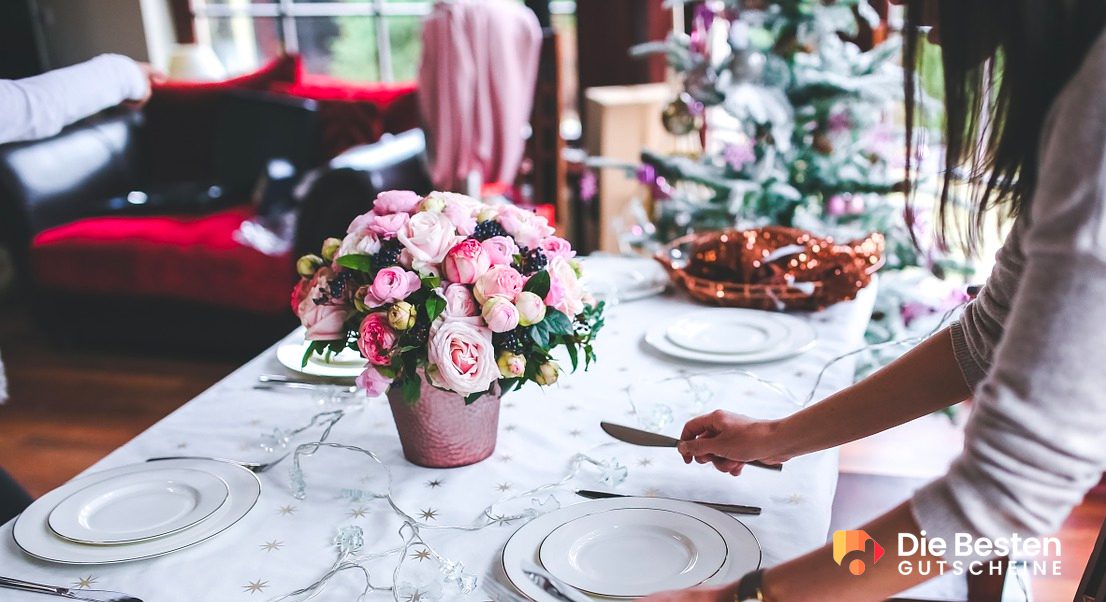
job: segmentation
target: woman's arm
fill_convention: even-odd
[[[972,394],[963,377],[955,355],[950,330],[946,328],[867,378],[791,416],[776,421],[758,421],[719,411],[693,419],[685,425],[679,450],[686,461],[713,462],[720,470],[737,474],[744,462],[755,460],[779,462],[795,456],[829,448],[885,430],[968,398]]]

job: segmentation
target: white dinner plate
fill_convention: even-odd
[[[596,254],[580,258],[581,270],[581,284],[598,299],[625,302],[644,298],[663,293],[669,282],[668,276],[661,265],[651,258],[600,254]]]
[[[688,349],[674,343],[668,337],[668,324],[662,323],[649,329],[646,333],[644,339],[647,345],[664,354],[681,359],[705,363],[738,365],[769,362],[789,358],[809,350],[816,342],[817,334],[813,327],[799,318],[783,314],[776,314],[772,316],[788,327],[789,335],[776,346],[747,353],[712,353]]]
[[[306,365],[301,366],[303,356],[311,342],[304,342],[282,344],[277,349],[277,359],[284,366],[294,371],[312,376],[334,378],[355,378],[363,372],[367,365],[367,361],[356,351],[345,349],[341,352],[333,355],[328,359],[317,354],[312,354]]]
[[[759,567],[761,562],[761,549],[755,537],[743,523],[722,512],[689,502],[658,498],[625,497],[588,501],[564,507],[537,517],[518,529],[506,543],[501,557],[503,570],[507,579],[514,588],[529,598],[541,602],[556,602],[554,598],[528,579],[521,569],[523,561],[539,563],[541,543],[558,527],[581,517],[613,510],[631,508],[666,510],[680,513],[699,520],[708,525],[720,534],[725,542],[727,552],[720,568],[710,577],[703,581],[702,585],[718,585],[734,582],[746,573]],[[596,600],[610,599],[602,596],[589,595]],[[665,585],[661,585],[657,591],[669,588]]]
[[[144,559],[164,555],[200,543],[228,529],[242,518],[254,507],[261,491],[261,485],[256,475],[245,468],[233,463],[202,459],[175,459],[123,466],[79,477],[46,494],[31,504],[16,520],[13,530],[14,541],[26,553],[41,560],[69,564],[108,564]],[[57,536],[48,526],[48,516],[55,506],[75,492],[96,484],[123,475],[148,471],[152,468],[168,470],[189,469],[207,472],[225,481],[229,493],[227,501],[208,518],[180,532],[140,542],[111,545],[88,545],[67,540]]]
[[[762,352],[783,344],[791,334],[789,325],[770,312],[735,308],[697,310],[672,322],[666,330],[666,337],[673,343],[688,350],[716,354],[745,354]]]
[[[698,585],[718,572],[727,556],[726,542],[718,531],[701,520],[676,511],[651,508],[620,508],[587,515],[570,521],[553,530],[539,547],[539,557],[545,569],[560,580],[591,594],[618,598],[640,597],[660,590],[689,588]]]
[[[53,531],[63,538],[80,543],[99,544],[131,543],[163,536],[191,527],[213,514],[226,501],[229,492],[225,481],[210,473],[191,469],[166,469],[151,463],[149,470],[124,474],[98,482],[74,493],[57,505],[49,515],[48,524]]]

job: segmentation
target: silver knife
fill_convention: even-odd
[[[601,421],[601,428],[609,435],[619,440],[635,445],[653,447],[668,447],[675,448],[680,443],[679,439],[631,427]],[[776,471],[782,471],[782,464],[769,464],[757,461],[747,462],[748,465]]]
[[[38,593],[66,598],[72,600],[77,600],[89,602],[143,602],[138,598],[117,592],[104,590],[82,589],[74,589],[25,581],[8,577],[0,577],[0,588],[11,589],[22,591]]]
[[[698,504],[724,512],[733,514],[752,515],[759,515],[763,512],[761,507],[734,504],[708,502],[693,500],[688,500],[677,498],[661,498]],[[629,495],[598,491],[588,490],[575,490],[576,495],[590,499],[601,499],[612,498],[635,497]]]
[[[521,568],[526,577],[548,594],[559,600],[566,602],[593,602],[592,599],[576,588],[561,581],[533,562],[524,560]]]

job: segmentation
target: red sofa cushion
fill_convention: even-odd
[[[279,82],[294,83],[301,70],[301,58],[293,55],[286,55],[271,61],[256,71],[236,78],[218,82],[168,82],[154,86],[150,99],[143,111],[146,123],[143,129],[147,148],[146,167],[147,183],[156,185],[186,181],[207,181],[213,176],[212,149],[215,137],[217,107],[220,98],[227,90],[238,89],[267,90]]]
[[[289,293],[294,280],[294,263],[291,255],[268,256],[233,240],[233,232],[254,213],[249,207],[241,206],[202,216],[100,217],[80,220],[41,232],[34,239],[31,251],[31,269],[39,288],[72,293],[184,300],[221,307],[274,315],[287,314]],[[79,307],[79,297],[74,297],[75,306]]]
[[[268,87],[271,92],[316,100],[322,132],[323,157],[331,158],[354,146],[375,142],[385,133],[398,133],[418,126],[418,110],[414,83],[396,84],[353,84],[322,76],[301,74],[295,83],[278,82]]]

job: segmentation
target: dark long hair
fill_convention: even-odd
[[[1039,138],[1049,107],[1077,69],[1106,22],[1106,0],[907,0],[904,57],[906,72],[907,180],[911,185],[916,179],[918,134],[915,130],[918,97],[915,74],[920,67],[919,30],[925,2],[938,2],[945,94],[945,162],[937,214],[938,238],[945,245],[955,235],[967,252],[975,251],[987,211],[997,207],[1003,217],[1013,217],[1026,210],[1037,180]],[[968,221],[958,219],[965,212],[954,209],[953,186],[956,181],[966,181]]]

